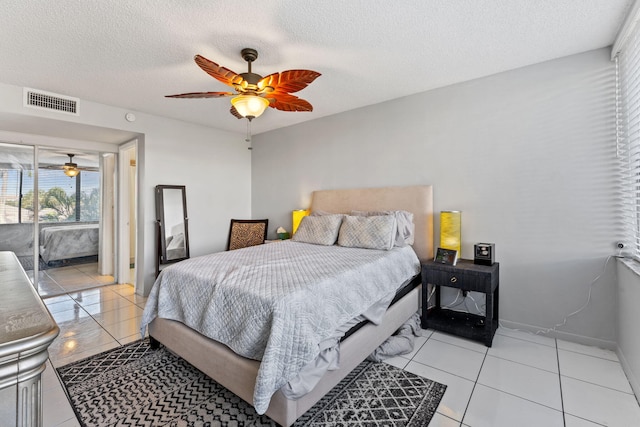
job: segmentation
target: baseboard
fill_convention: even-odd
[[[520,330],[536,334],[542,336],[564,340],[580,344],[616,351],[617,349],[617,343],[614,341],[599,339],[561,331],[556,330],[548,331],[544,328],[526,324],[505,320],[500,320],[500,326],[511,329]]]
[[[621,349],[618,347],[616,351],[621,364],[624,371],[635,395],[637,401],[640,405],[640,381],[635,375],[632,368],[626,359]]]

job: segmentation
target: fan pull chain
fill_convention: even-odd
[[[251,120],[248,119],[247,122],[247,132],[245,142],[249,143],[248,150],[252,150],[252,144],[251,146],[252,141],[251,128]]]

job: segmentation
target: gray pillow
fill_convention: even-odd
[[[342,222],[338,238],[338,245],[346,247],[354,247],[370,249],[391,250],[394,245],[396,233],[396,221],[394,216],[390,215],[383,215],[379,216],[345,216]]]
[[[351,214],[355,216],[368,216],[391,215],[395,217],[397,225],[394,245],[398,247],[403,247],[414,243],[415,226],[413,222],[413,213],[401,210],[395,211],[352,211]]]
[[[307,216],[303,218],[296,232],[292,238],[293,241],[323,245],[334,245],[338,237],[341,223],[344,215],[324,215],[322,216]]]
[[[336,215],[344,215],[320,210],[315,210],[317,211],[313,211],[308,215],[313,216],[319,216]]]

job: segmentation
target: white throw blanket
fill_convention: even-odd
[[[254,393],[254,407],[260,415],[267,410],[272,395],[299,372],[301,368],[318,355],[320,342],[329,337],[338,327],[364,312],[376,302],[387,297],[388,305],[395,294],[396,288],[419,272],[420,262],[411,247],[395,248],[390,251],[315,245],[288,241],[284,241],[189,259],[165,268],[156,281],[147,301],[141,326],[141,334],[155,317],[177,320],[206,336],[227,345],[235,352],[245,357],[261,361]],[[369,319],[376,323],[381,319]]]

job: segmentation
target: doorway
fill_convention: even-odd
[[[138,176],[137,139],[120,146],[119,153],[119,173],[118,171],[120,201],[118,211],[118,251],[119,255],[118,266],[118,282],[132,284],[136,290],[136,277],[139,266],[137,260],[138,235],[137,222],[137,213],[138,209],[137,200]]]
[[[41,296],[52,296],[108,284],[114,283],[114,263],[115,215],[107,209],[106,199],[115,197],[115,165],[111,167],[103,158],[116,155],[95,152],[5,143],[0,143],[0,249],[15,252]],[[111,250],[105,250],[110,244]]]
[[[108,284],[114,283],[113,250],[104,251],[105,247],[113,246],[114,234],[113,215],[109,215],[110,207],[103,202],[109,198],[113,198],[114,184],[114,171],[101,153],[55,148],[42,147],[38,149],[37,175],[38,201],[38,233],[39,267],[42,273],[39,277],[38,289],[41,294],[52,295],[54,284],[58,285],[64,293],[68,293]]]

